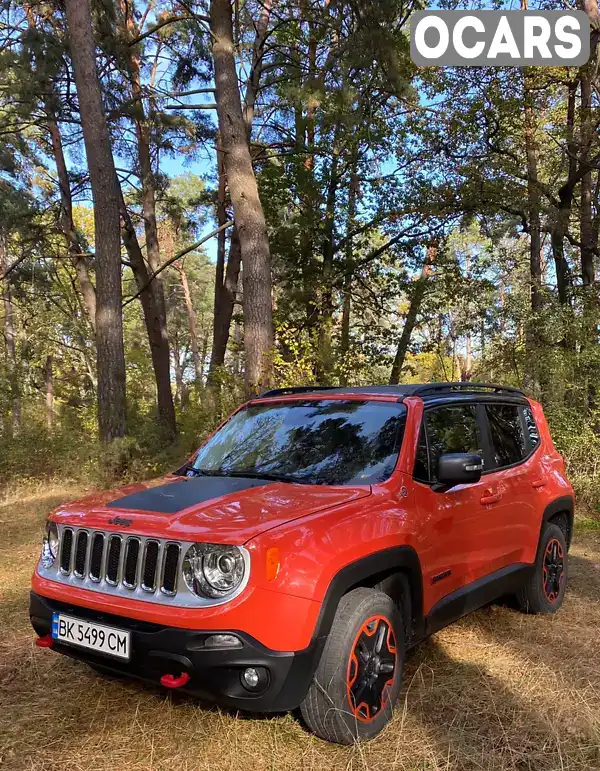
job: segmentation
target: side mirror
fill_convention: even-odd
[[[466,453],[443,454],[438,460],[437,479],[438,485],[447,489],[460,484],[471,484],[479,481],[483,470],[483,460],[478,454]]]

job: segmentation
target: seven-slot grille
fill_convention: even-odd
[[[182,548],[179,543],[168,541],[164,542],[157,539],[78,529],[66,526],[62,528],[59,565],[60,573],[64,576],[71,575],[82,581],[88,577],[92,581],[99,584],[104,582],[111,587],[122,586],[133,591],[139,586],[147,593],[154,593],[158,590],[166,595],[173,596],[177,593]]]

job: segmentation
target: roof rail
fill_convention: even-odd
[[[272,389],[260,394],[257,398],[266,398],[270,397],[297,394],[308,393],[316,391],[322,391],[336,389],[336,386],[320,386],[305,386],[287,387]]]
[[[462,381],[460,382],[435,383],[420,385],[414,390],[413,394],[419,396],[431,394],[441,393],[449,391],[464,391],[466,392],[491,391],[495,393],[502,393],[515,394],[525,396],[524,390],[514,387],[496,384]]]

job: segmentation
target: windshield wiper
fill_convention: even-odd
[[[186,475],[186,476],[191,474],[193,476],[223,476],[219,471],[213,471],[200,468],[197,468],[192,464],[187,463],[178,470]]]
[[[230,477],[241,477],[257,479],[264,479],[270,481],[278,481],[286,483],[292,483],[310,485],[316,483],[305,477],[298,477],[281,474],[257,471],[248,469],[249,470],[239,470],[233,471],[221,470],[216,473],[219,475]]]
[[[264,479],[270,481],[278,481],[286,483],[307,484],[316,484],[308,478],[297,477],[280,474],[250,470],[229,471],[224,469],[218,469],[214,470],[210,469],[197,468],[192,464],[186,464],[179,469],[187,476],[191,475],[195,477],[201,476],[218,477],[237,477],[259,479]]]

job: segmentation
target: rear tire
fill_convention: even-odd
[[[341,599],[316,672],[307,695],[300,708],[304,720],[311,731],[326,741],[344,744],[373,739],[391,719],[401,684],[405,645],[404,629],[400,613],[390,596],[374,589],[359,588],[350,592]]]
[[[546,523],[542,530],[536,561],[531,576],[516,595],[521,609],[524,613],[537,614],[555,614],[562,605],[567,583],[567,546],[563,529],[553,523]]]

